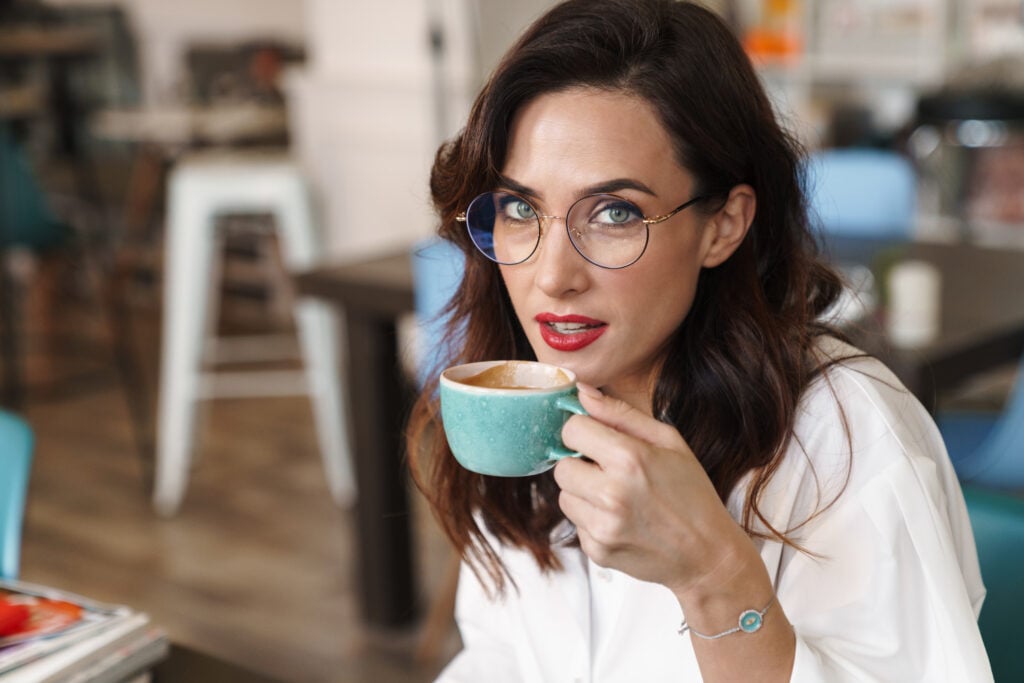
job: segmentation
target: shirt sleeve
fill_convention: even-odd
[[[798,534],[798,542],[812,553],[787,550],[781,554],[775,590],[797,635],[797,642],[792,682],[926,682],[992,681],[992,674],[976,622],[984,593],[965,505],[938,433],[926,412],[907,393],[888,395],[890,389],[859,378],[852,386],[839,384],[839,392],[849,399],[860,394],[860,400],[844,401],[852,437],[844,451],[852,454],[850,475],[843,480],[842,494]],[[802,444],[809,451],[837,447],[811,433]]]

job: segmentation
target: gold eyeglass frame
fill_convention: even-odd
[[[567,233],[574,248],[580,256],[593,265],[610,270],[618,270],[634,264],[643,256],[649,243],[649,227],[666,221],[690,206],[711,196],[710,194],[697,195],[667,213],[649,218],[641,214],[641,220],[647,229],[643,248],[634,260],[620,266],[608,266],[595,261],[584,253],[573,237],[572,232],[578,238],[582,238],[582,233],[576,228],[568,226],[567,217],[579,203],[594,197],[607,197],[626,203],[639,209],[635,202],[615,194],[605,193],[597,193],[583,196],[573,202],[565,216],[539,214],[530,201],[513,192],[504,192],[522,201],[535,211],[535,217],[539,226],[537,242],[529,254],[519,261],[508,263],[497,261],[481,249],[474,240],[468,224],[467,214],[468,209],[455,215],[455,221],[466,224],[471,241],[480,253],[494,263],[511,266],[523,263],[531,258],[536,251],[543,236],[543,219],[553,220],[560,219],[565,222]],[[495,194],[497,190],[476,195],[470,202],[470,207],[481,197]]]

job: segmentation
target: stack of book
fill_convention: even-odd
[[[22,582],[0,580],[0,683],[119,683],[143,676],[148,669],[167,655],[169,644],[165,633],[153,625],[147,615],[125,606],[100,603],[68,592]]]

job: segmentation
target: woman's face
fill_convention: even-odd
[[[539,360],[569,368],[582,380],[649,412],[653,383],[669,336],[677,329],[691,308],[701,267],[724,261],[716,246],[714,219],[690,207],[662,223],[651,225],[648,249],[636,263],[620,270],[607,270],[587,262],[572,246],[562,218],[544,219],[540,246],[527,262],[500,269],[519,320]],[[540,214],[563,217],[575,200],[594,191],[612,192],[635,203],[647,218],[665,214],[694,196],[694,178],[675,160],[671,138],[646,100],[628,94],[579,88],[540,96],[523,107],[513,121],[507,158],[502,174],[509,187],[530,200]]]

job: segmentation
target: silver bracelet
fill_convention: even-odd
[[[706,635],[698,632],[690,628],[684,618],[678,631],[679,635],[683,635],[688,631],[694,635],[707,640],[715,640],[738,632],[753,633],[759,630],[763,624],[763,617],[775,600],[774,594],[765,607],[759,611],[754,609],[749,609],[742,612],[739,617],[737,626],[717,634],[711,635]]]

